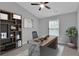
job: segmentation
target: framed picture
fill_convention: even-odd
[[[23,20],[24,24],[24,28],[32,28],[33,24],[33,20],[31,19],[24,18],[24,22]]]

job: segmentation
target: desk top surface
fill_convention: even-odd
[[[49,37],[41,43],[41,46],[44,46],[50,43],[50,42],[56,40],[54,39],[58,37],[55,36],[51,36]]]

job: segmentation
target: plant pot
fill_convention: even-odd
[[[74,48],[75,50],[76,46],[74,43],[67,43],[67,44],[70,48]]]
[[[72,48],[77,48],[77,38],[75,37],[76,38],[70,37],[69,36],[70,43],[67,44]]]

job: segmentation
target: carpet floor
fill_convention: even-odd
[[[65,46],[63,51],[62,56],[79,56],[79,51],[78,53],[77,49],[74,49],[67,46]]]

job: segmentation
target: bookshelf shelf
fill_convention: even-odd
[[[21,37],[22,33],[22,26],[21,28],[22,20],[22,16],[21,16],[17,14],[6,11],[2,10],[0,10],[0,35],[1,33],[0,38],[0,54],[3,53],[4,53],[12,49],[18,48],[22,46],[22,35]],[[14,17],[13,18],[13,16],[14,16]],[[18,38],[19,38],[19,39],[18,40]]]

